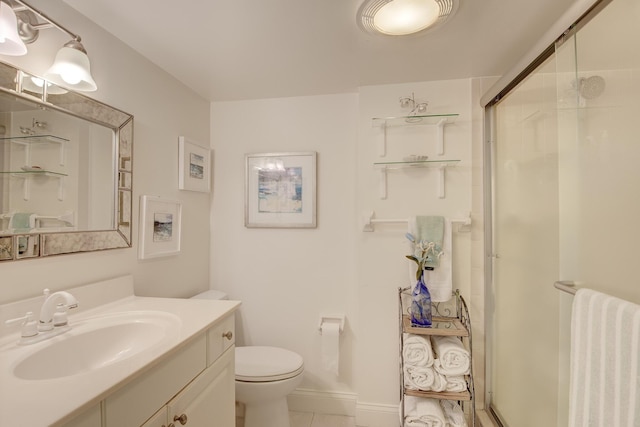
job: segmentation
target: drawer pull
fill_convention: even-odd
[[[229,340],[231,340],[233,337],[233,333],[230,331],[228,331],[224,333],[221,335]]]
[[[188,421],[188,419],[187,415],[183,413],[179,416],[175,415],[173,421],[178,421],[181,425],[185,425]]]

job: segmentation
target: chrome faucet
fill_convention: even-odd
[[[63,300],[63,306],[66,310],[78,307],[78,300],[71,294],[65,291],[60,291],[50,294],[49,289],[45,289],[44,292],[45,299],[42,305],[40,313],[38,328],[39,331],[49,331],[54,328],[54,324],[53,320],[56,309],[59,305],[59,300]]]

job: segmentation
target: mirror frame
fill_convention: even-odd
[[[115,171],[114,194],[115,199],[113,216],[115,228],[106,230],[60,232],[6,235],[0,236],[0,261],[7,261],[120,248],[130,248],[132,244],[132,232],[133,116],[129,114],[79,93],[52,85],[43,85],[42,89],[24,83],[36,76],[6,63],[0,62],[0,92],[38,104],[43,108],[54,110],[112,129],[114,133],[114,151],[116,161],[113,166]],[[19,243],[23,244],[28,237],[32,251],[25,254],[18,254]]]

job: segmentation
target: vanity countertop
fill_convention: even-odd
[[[173,354],[201,333],[238,308],[240,301],[142,297],[130,295],[68,316],[71,330],[61,335],[35,344],[19,345],[19,332],[3,335],[0,339],[0,426],[40,426],[57,425],[70,419],[84,409],[96,404],[121,386],[147,371]],[[57,378],[45,379],[23,379],[14,374],[17,365],[34,352],[80,333],[90,324],[104,318],[111,318],[123,315],[133,316],[137,313],[159,313],[172,319],[171,327],[164,338],[142,351],[116,363],[106,363],[99,368]]]

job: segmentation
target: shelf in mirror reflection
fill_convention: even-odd
[[[10,175],[13,177],[18,177],[23,178],[27,176],[37,176],[58,177],[65,177],[69,175],[63,173],[46,170],[32,170],[24,171],[20,171],[0,171],[3,176]]]
[[[55,143],[60,143],[69,142],[69,139],[68,139],[54,135],[46,134],[41,135],[22,135],[6,137],[0,137],[0,141],[5,142],[10,142],[28,144]]]

